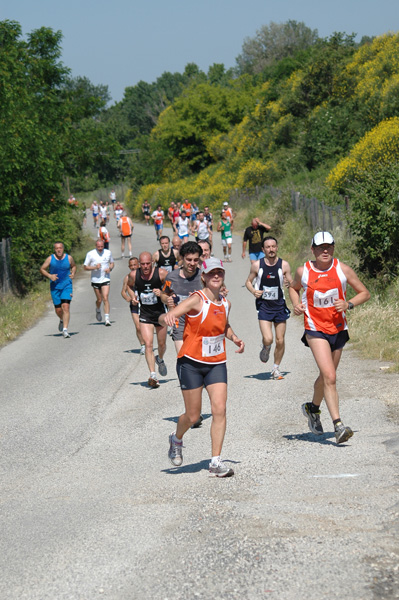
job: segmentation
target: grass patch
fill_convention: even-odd
[[[38,284],[33,291],[24,297],[19,297],[10,293],[1,298],[0,303],[0,348],[16,338],[24,331],[28,329],[43,315],[47,308],[49,300],[49,287],[48,283],[43,281]]]

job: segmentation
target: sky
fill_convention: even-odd
[[[372,36],[399,30],[398,0],[97,0],[0,0],[0,19],[20,22],[23,36],[43,26],[62,31],[62,63],[71,69],[72,77],[85,76],[95,85],[107,85],[112,99],[111,104],[122,99],[126,87],[133,86],[141,80],[151,83],[165,71],[182,73],[187,63],[195,62],[205,73],[213,63],[223,63],[227,69],[234,66],[245,38],[255,36],[259,28],[272,22],[283,23],[289,20],[303,21],[310,29],[317,29],[320,37],[327,37],[335,32],[356,33],[358,42],[363,35]]]

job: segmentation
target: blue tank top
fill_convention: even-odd
[[[258,275],[255,281],[255,289],[263,290],[263,296],[256,300],[256,306],[258,310],[263,303],[266,303],[267,307],[271,309],[277,309],[285,305],[285,300],[283,286],[282,259],[278,258],[276,264],[272,266],[266,264],[263,257],[260,261]]]
[[[71,271],[70,266],[69,257],[67,253],[61,260],[56,258],[54,254],[51,257],[49,272],[51,274],[57,274],[58,278],[55,282],[51,281],[50,284],[50,290],[56,290],[64,289],[67,285],[71,285],[72,281],[69,276]]]

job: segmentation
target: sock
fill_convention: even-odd
[[[109,320],[109,314],[105,314],[105,319],[107,319],[108,318]]]
[[[155,372],[151,372],[150,375],[151,378],[156,378],[156,373]]]
[[[341,424],[341,419],[339,418],[334,420],[333,419],[333,424],[335,428],[336,428],[338,424]]]
[[[220,461],[220,454],[219,456],[215,456],[211,458],[211,465],[213,466],[217,466]]]
[[[177,438],[176,434],[174,433],[172,436],[172,440],[173,442],[178,444],[182,444],[182,439]]]
[[[67,331],[67,328],[65,327],[64,326],[63,331]]]
[[[315,405],[312,401],[310,404],[310,411],[311,413],[315,413],[319,412],[320,408],[320,406]]]
[[[273,366],[273,370],[278,369],[279,369],[279,366],[281,365],[274,363]]]

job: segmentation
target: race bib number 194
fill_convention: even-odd
[[[211,337],[203,337],[202,346],[202,357],[212,357],[220,355],[224,352],[224,334],[220,334],[222,335]]]
[[[339,293],[337,288],[326,291],[328,292],[322,293],[316,290],[314,293],[313,303],[314,307],[321,308],[329,308],[334,307],[334,300],[339,300]]]

